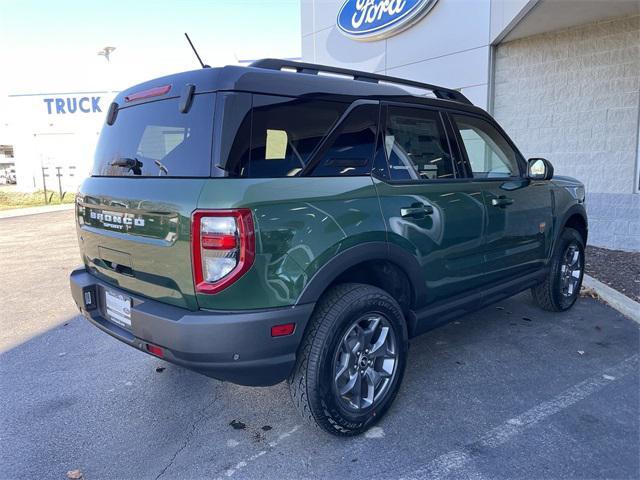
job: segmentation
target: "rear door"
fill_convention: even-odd
[[[489,281],[499,281],[543,267],[551,244],[553,225],[551,192],[547,181],[531,181],[525,177],[525,161],[506,136],[493,123],[482,117],[454,112],[450,117],[466,163],[468,175],[475,188],[482,192],[488,215],[485,252],[485,263]]]
[[[417,300],[422,305],[472,289],[482,284],[484,272],[482,267],[485,208],[481,189],[469,182],[459,181],[458,160],[452,153],[441,114],[436,110],[421,107],[387,104],[382,111],[382,144],[377,154],[374,177],[387,227],[389,241],[403,247],[415,256],[423,271],[429,298]]]
[[[77,201],[78,236],[82,257],[89,271],[110,284],[150,298],[190,309],[197,309],[192,272],[190,236],[191,216],[205,181],[211,175],[211,164],[214,94],[195,95],[190,111],[180,113],[178,98],[150,101],[120,108],[112,125],[105,124],[96,151],[92,176],[83,182]]]

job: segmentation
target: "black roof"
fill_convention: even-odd
[[[256,93],[300,97],[310,96],[350,102],[356,99],[377,99],[453,107],[465,110],[482,111],[473,105],[462,93],[443,87],[391,77],[339,68],[284,60],[267,59],[258,61],[248,66],[228,66],[217,68],[205,68],[171,75],[159,78],[134,86],[123,91],[116,97],[115,102],[121,107],[141,103],[149,100],[125,101],[126,96],[157,87],[171,85],[171,90],[163,98],[179,97],[187,85],[194,85],[196,93],[223,91],[242,91]],[[414,95],[402,86],[417,89],[431,91],[436,98]]]

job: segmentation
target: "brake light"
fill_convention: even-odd
[[[160,96],[164,95],[170,91],[172,87],[171,85],[163,85],[165,86],[156,87],[149,89],[133,93],[129,95],[125,96],[125,102],[130,102],[138,100]]]
[[[255,237],[253,219],[250,209],[235,209],[234,210],[202,211],[195,211],[192,218],[192,254],[195,285],[197,293],[212,294],[216,293],[227,287],[241,277],[252,266],[255,256]]]

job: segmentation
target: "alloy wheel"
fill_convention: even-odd
[[[578,288],[583,268],[582,254],[579,246],[575,243],[571,243],[565,251],[560,268],[560,287],[562,295],[567,298],[573,297]]]
[[[396,373],[398,361],[398,348],[392,325],[384,315],[378,314],[369,314],[360,318],[351,325],[341,340],[336,353],[334,363],[334,387],[341,402],[347,409],[359,411],[370,407],[386,393],[392,384]]]

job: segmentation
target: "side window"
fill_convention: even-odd
[[[242,171],[246,171],[250,152],[250,146],[253,94],[241,92],[222,92],[217,94],[214,119],[216,129],[219,133],[218,141],[214,141],[214,165],[219,168],[214,169],[214,176],[221,176],[238,177]]]
[[[297,176],[310,159],[311,154],[346,109],[347,105],[337,102],[254,95],[252,119],[251,148],[248,164],[244,165],[238,174],[243,177],[263,178],[274,177]]]
[[[477,117],[454,115],[452,117],[460,133],[467,155],[474,178],[491,178],[512,177],[520,175],[517,159],[517,154],[504,137],[488,122]]]
[[[322,153],[322,158],[312,172],[312,176],[356,176],[369,175],[370,173],[376,138],[379,112],[379,105],[362,105],[354,108],[342,122],[335,133],[329,141],[329,146]]]
[[[386,127],[384,137],[384,147],[389,165],[390,180],[427,180],[450,179],[455,177],[451,156],[439,113],[431,110],[406,107],[389,106],[387,110]]]

